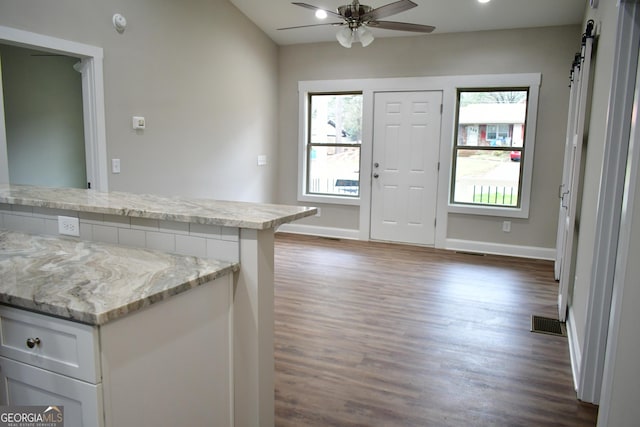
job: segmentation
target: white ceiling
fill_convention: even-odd
[[[458,32],[581,24],[586,4],[586,0],[492,0],[488,3],[482,5],[475,0],[412,0],[419,5],[411,10],[383,19],[436,26],[436,30],[431,34]],[[334,41],[337,27],[327,26],[277,31],[277,28],[318,23],[312,10],[291,4],[291,0],[229,0],[279,45],[330,41]],[[299,1],[330,10],[337,10],[337,7],[349,2],[349,0],[299,0]],[[407,32],[372,29],[376,38],[400,36],[430,37]],[[392,2],[395,0],[361,0],[361,3],[375,8]]]

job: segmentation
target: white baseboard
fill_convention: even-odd
[[[580,378],[581,360],[581,349],[578,342],[574,316],[572,308],[569,307],[567,322],[566,322],[571,364],[574,384],[574,389],[578,392],[578,379]]]
[[[550,260],[555,260],[555,256],[556,252],[554,248],[547,248],[502,244],[477,241],[470,241],[458,239],[447,239],[445,245],[444,249],[467,252],[479,253],[537,259]]]
[[[360,234],[359,230],[329,227],[317,226],[302,224],[284,224],[277,228],[277,232],[284,232],[298,234],[317,236],[322,237],[355,240],[360,240]]]
[[[471,241],[456,239],[447,239],[445,249],[450,250],[519,257],[548,260],[555,260],[555,249],[501,244],[475,241]],[[356,240],[363,240],[359,230],[301,224],[284,224],[278,227],[277,231],[290,233],[316,236],[323,237]]]

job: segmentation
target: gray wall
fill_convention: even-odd
[[[44,56],[41,52],[0,44],[0,56],[4,97],[5,125],[7,140],[7,148],[10,182],[14,184],[26,184],[59,187],[70,187],[85,188],[87,181],[86,176],[83,119],[81,75],[72,68],[77,59],[63,56]]]
[[[341,48],[337,42],[287,46],[280,47],[280,153],[279,202],[296,204],[298,112],[297,84],[298,80],[317,80],[513,73],[543,73],[540,93],[530,216],[527,220],[513,220],[511,233],[500,232],[503,218],[448,214],[448,238],[547,248],[555,248],[558,208],[557,189],[561,179],[568,101],[568,71],[574,54],[580,43],[580,27],[574,26],[519,30],[496,31],[379,39],[365,49],[357,45],[350,49]],[[322,206],[322,216],[303,220],[309,224],[350,229],[359,227],[359,207]]]
[[[122,174],[109,174],[109,189],[114,190],[264,202],[275,199],[277,148],[277,46],[227,0],[117,0],[106,2],[98,0],[32,0],[28,2],[0,0],[0,24],[104,48],[104,64],[107,153],[109,158],[121,158]],[[128,29],[119,35],[112,26],[112,15],[117,12],[127,17]],[[131,122],[134,115],[145,116],[148,128],[142,132],[132,130]],[[268,155],[268,166],[257,167],[257,157],[260,153]]]

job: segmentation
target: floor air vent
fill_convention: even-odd
[[[565,324],[556,319],[533,315],[531,322],[531,332],[540,333],[558,336],[566,336],[566,329]]]

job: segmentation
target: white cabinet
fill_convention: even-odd
[[[0,355],[12,359],[94,384],[99,382],[101,378],[97,340],[99,328],[10,307],[0,306]]]
[[[98,328],[10,307],[0,306],[0,405],[64,405],[66,425],[82,427],[103,426],[102,389],[100,367],[98,360]]]
[[[196,426],[233,426],[232,321],[232,275],[227,275],[136,311],[100,326],[90,326],[6,306],[0,306],[0,405],[64,405],[65,426],[122,427],[191,425]]]
[[[0,356],[0,404],[5,405],[50,405],[63,406],[66,425],[75,427],[96,426],[102,426],[102,384],[92,384],[9,359]]]

